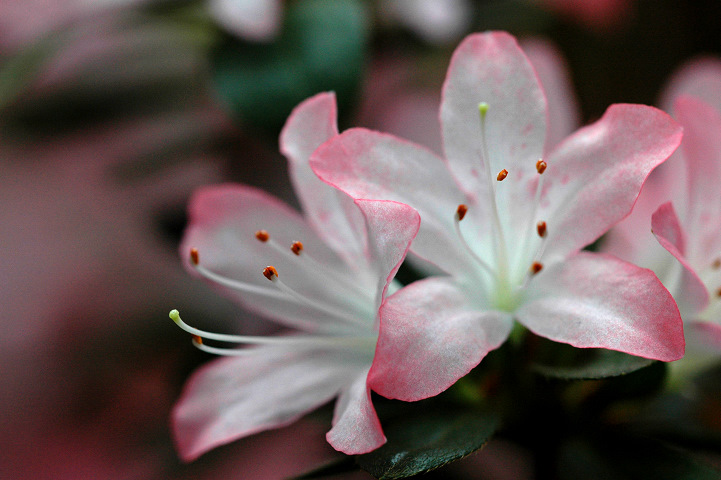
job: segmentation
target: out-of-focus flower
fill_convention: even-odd
[[[721,189],[717,187],[721,174],[721,114],[711,106],[689,96],[680,96],[675,103],[674,115],[684,128],[684,137],[680,149],[670,160],[651,175],[632,214],[612,230],[603,246],[604,250],[654,270],[675,297],[684,320],[689,348],[688,357],[694,357],[695,349],[707,344],[721,350],[721,303],[718,299],[718,290],[721,286],[721,210]],[[652,238],[651,229],[656,238]]]
[[[661,94],[660,107],[666,111],[672,111],[676,99],[683,95],[689,95],[697,98],[714,107],[717,111],[721,112],[721,60],[714,57],[701,57],[692,60],[683,65],[678,71],[674,73],[668,85]]]
[[[283,2],[279,0],[209,0],[209,9],[215,20],[234,34],[246,40],[263,42],[272,41],[278,34],[282,25]]]
[[[613,105],[600,121],[573,134],[542,159],[546,134],[546,100],[532,68],[512,37],[502,32],[469,36],[454,54],[443,91],[441,118],[446,162],[425,149],[388,135],[354,128],[325,143],[314,153],[310,164],[320,177],[358,199],[393,199],[417,208],[423,220],[412,250],[451,275],[419,281],[391,296],[381,310],[382,325],[376,355],[378,366],[369,377],[373,390],[391,398],[415,400],[442,392],[480,362],[486,353],[506,341],[515,320],[540,336],[579,347],[601,347],[666,361],[681,358],[684,347],[681,319],[672,298],[653,273],[608,256],[579,251],[628,214],[648,173],[677,149],[682,129],[662,111],[639,105]],[[406,353],[402,363],[391,361],[399,352]]]
[[[211,448],[251,434],[287,424],[339,395],[328,440],[333,447],[348,454],[366,453],[386,442],[371,402],[367,379],[369,368],[375,368],[374,356],[378,328],[377,315],[388,288],[397,289],[392,280],[419,226],[418,214],[408,206],[390,201],[356,201],[321,182],[311,171],[307,160],[319,145],[337,133],[334,95],[321,93],[296,107],[281,135],[281,149],[289,160],[293,182],[306,216],[302,216],[259,189],[233,185],[210,187],[197,193],[191,202],[190,223],[181,246],[189,267],[247,307],[302,333],[271,337],[221,335],[201,331],[184,324],[175,310],[170,318],[195,336],[196,347],[228,357],[216,360],[194,374],[174,411],[173,422],[180,454],[190,461]],[[244,345],[249,348],[224,349],[203,345],[201,338]]]
[[[379,14],[386,20],[400,23],[415,32],[425,41],[432,44],[446,44],[456,41],[469,31],[473,17],[472,6],[468,0],[379,0]]]

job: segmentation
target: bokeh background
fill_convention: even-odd
[[[186,479],[207,478],[272,479],[296,475],[337,457],[324,440],[330,413],[325,409],[290,427],[250,437],[208,453],[192,464],[183,464],[174,453],[168,414],[190,371],[211,357],[192,348],[188,337],[170,322],[166,312],[176,307],[198,325],[218,332],[270,333],[275,327],[229,303],[182,270],[177,250],[189,195],[200,185],[232,180],[260,186],[296,206],[276,139],[289,111],[300,101],[324,89],[337,91],[342,127],[361,126],[384,130],[439,149],[437,111],[441,85],[453,48],[469,32],[496,29],[510,30],[532,52],[567,69],[566,113],[581,125],[599,117],[609,104],[619,102],[655,104],[675,72],[694,59],[721,56],[721,4],[715,0],[508,0],[484,1],[462,0],[0,0],[0,313],[0,479]],[[532,478],[527,452],[498,439],[476,455],[426,478]]]

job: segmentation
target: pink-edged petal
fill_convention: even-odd
[[[546,96],[548,108],[548,123],[545,144],[545,154],[549,151],[574,131],[580,126],[580,107],[576,98],[570,76],[570,71],[562,54],[550,41],[538,38],[531,38],[521,42],[521,47],[535,69]]]
[[[280,135],[280,149],[289,161],[289,171],[295,192],[299,199],[307,219],[329,246],[346,259],[348,263],[356,262],[363,258],[363,253],[366,247],[365,228],[363,218],[351,198],[321,181],[310,168],[309,161],[312,153],[324,142],[338,134],[336,101],[334,92],[318,94],[306,100],[296,107],[289,117]]]
[[[256,353],[248,356],[220,358],[202,367],[192,375],[172,413],[173,428],[177,446],[182,458],[188,461],[215,447],[261,431],[286,425],[293,422],[309,411],[325,403],[337,395],[349,377],[362,368],[344,361],[340,355],[316,350],[290,351],[278,348],[260,347]]]
[[[677,360],[684,355],[684,338],[681,317],[671,294],[666,290],[652,271],[641,268],[608,255],[585,252],[580,252],[564,261],[543,270],[531,280],[524,304],[516,310],[516,319],[536,334],[558,342],[567,343],[579,348],[603,348],[620,351],[638,356],[665,361]]]
[[[675,103],[675,115],[684,128],[684,138],[680,149],[686,161],[688,184],[687,214],[684,221],[689,237],[688,251],[685,253],[691,262],[699,267],[706,267],[721,251],[721,189],[719,185],[721,178],[721,113],[710,106],[692,97],[682,96]]]
[[[356,200],[356,204],[365,218],[369,243],[370,268],[375,272],[378,279],[378,286],[377,307],[379,307],[386,290],[404,259],[413,240],[417,234],[421,223],[419,214],[411,207],[402,203],[391,201]]]
[[[453,220],[458,205],[465,202],[465,198],[440,158],[426,149],[395,137],[363,129],[350,129],[322,145],[311,157],[311,166],[319,177],[357,199],[391,200],[405,203],[418,210],[423,220],[420,231],[413,244],[413,251],[419,255],[434,262],[447,271],[455,271],[466,268],[467,258],[457,246],[457,239],[454,232]]]
[[[652,230],[660,245],[664,248],[682,264],[681,276],[679,282],[671,282],[676,285],[673,293],[680,310],[685,315],[695,315],[708,305],[709,299],[708,291],[702,281],[688,262],[685,256],[686,249],[685,244],[685,235],[672,204],[668,202],[660,206],[652,217]]]
[[[368,369],[366,369],[354,379],[342,390],[335,407],[333,422],[333,427],[326,435],[327,441],[337,450],[349,455],[357,455],[367,453],[381,446],[386,442],[386,438],[382,430],[381,425],[371,401],[370,390],[367,384]]]
[[[547,221],[548,230],[545,260],[559,260],[593,242],[613,225],[629,214],[649,173],[672,154],[681,141],[681,127],[666,114],[649,106],[619,104],[610,107],[599,121],[578,131],[558,146],[549,156],[547,169],[544,175],[544,191],[539,208],[539,218]]]
[[[713,57],[702,57],[691,60],[681,67],[673,76],[671,81],[661,96],[660,105],[663,110],[671,112],[674,107],[676,99],[683,95],[688,95],[698,98],[712,106],[717,110],[721,112],[721,60]]]
[[[528,174],[534,171],[535,163],[543,153],[544,141],[546,134],[546,100],[532,66],[512,36],[503,32],[490,32],[468,36],[456,50],[452,58],[443,90],[440,113],[445,154],[453,174],[467,191],[473,193],[486,191],[488,184],[482,162],[481,124],[478,105],[484,101],[489,107],[485,121],[488,152],[493,177],[504,168],[513,174],[522,170]]]
[[[214,18],[222,25],[231,32],[246,40],[266,42],[274,39],[278,34],[281,28],[282,4],[281,0],[210,0],[209,9]]]
[[[264,268],[269,265],[276,267],[283,282],[309,298],[336,301],[340,295],[312,263],[290,254],[290,247],[293,241],[302,241],[304,252],[328,268],[348,277],[357,283],[360,289],[376,289],[375,278],[356,274],[329,249],[297,212],[263,191],[247,186],[227,184],[199,189],[191,199],[189,209],[189,224],[180,246],[180,253],[189,269],[195,270],[190,264],[189,255],[190,248],[198,248],[201,266],[221,275],[265,289],[275,288],[262,274]],[[224,288],[223,293],[250,308],[287,325],[307,330],[334,326],[324,324],[329,315],[319,315],[317,310],[303,305],[285,295],[266,295]],[[261,229],[266,230],[279,249],[258,240],[254,234]],[[366,267],[358,264],[359,269]]]
[[[380,333],[375,355],[369,376],[369,384],[373,390],[389,398],[411,401],[419,400],[439,394],[465,375],[483,359],[487,353],[503,343],[511,331],[512,321],[509,314],[495,311],[480,311],[467,303],[467,292],[461,291],[451,279],[435,277],[419,281],[405,287],[387,299],[381,309]]]

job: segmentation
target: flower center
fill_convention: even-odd
[[[504,216],[513,213],[499,210],[499,196],[500,182],[507,182],[521,181],[520,177],[514,180],[514,172],[504,168],[496,173],[492,172],[486,137],[486,119],[489,109],[488,104],[482,102],[479,106],[481,133],[481,163],[485,172],[486,194],[485,203],[489,206],[490,223],[486,238],[490,237],[490,255],[480,239],[482,226],[474,224],[476,235],[471,234],[469,243],[461,228],[460,223],[470,208],[464,204],[457,208],[454,219],[455,229],[463,248],[473,260],[483,274],[478,276],[484,285],[486,294],[496,308],[506,311],[513,311],[521,300],[524,291],[529,281],[543,269],[542,256],[545,249],[548,227],[547,222],[536,218],[543,188],[544,173],[549,165],[540,158],[535,165],[535,171],[539,178],[534,183],[533,203],[529,207],[528,222],[520,231],[513,231],[514,222],[503,222]],[[533,249],[533,238],[540,238],[540,243]],[[513,198],[504,191],[504,199]]]

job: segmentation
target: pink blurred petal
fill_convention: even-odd
[[[699,57],[688,62],[675,72],[661,96],[659,103],[660,107],[668,112],[673,111],[675,102],[679,97],[686,95],[695,97],[714,107],[717,111],[721,111],[721,59],[714,57]]]
[[[439,394],[465,375],[483,359],[488,352],[498,347],[508,336],[512,327],[510,314],[494,311],[480,311],[469,304],[465,292],[461,291],[451,279],[440,277],[434,277],[413,283],[388,298],[381,310],[381,328],[374,362],[369,375],[369,384],[373,390],[387,397],[407,401],[416,401]]]
[[[271,41],[278,35],[281,28],[283,2],[279,0],[209,0],[209,8],[212,16],[230,32],[246,40],[261,42]]]
[[[684,355],[683,327],[678,309],[671,295],[650,270],[640,268],[607,255],[581,252],[537,274],[529,285],[525,302],[516,312],[516,318],[533,332],[549,339],[582,348],[605,348],[643,357],[665,361],[677,360]]]

